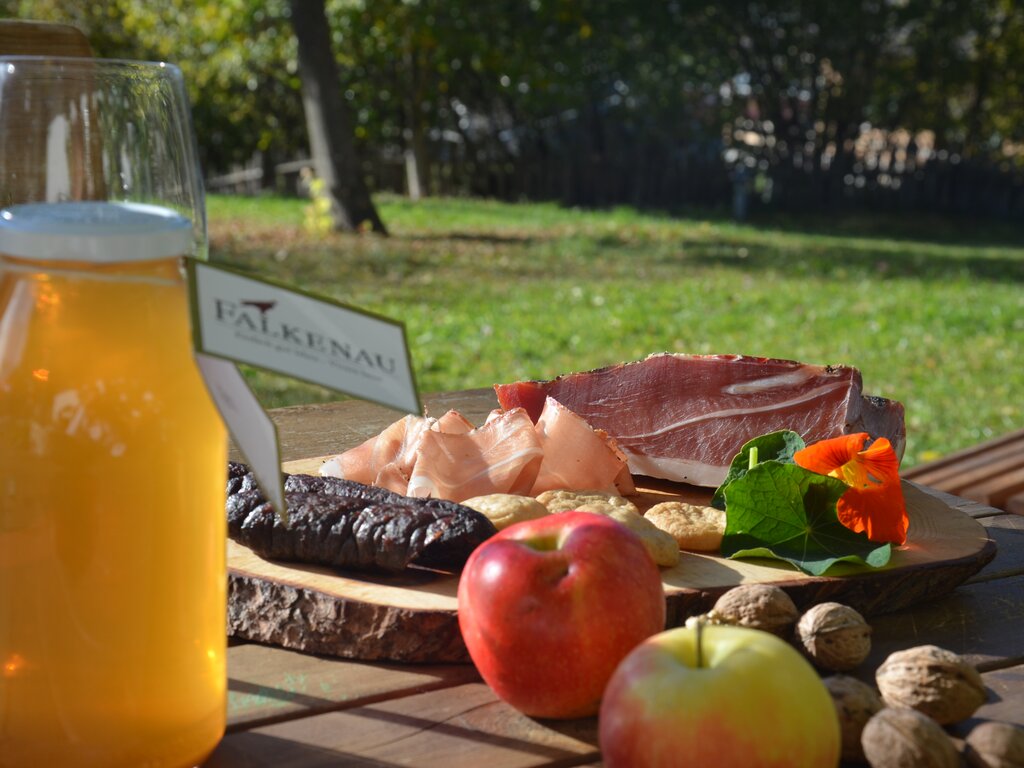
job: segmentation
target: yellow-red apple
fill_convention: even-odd
[[[630,650],[646,638],[664,629],[666,605],[659,571],[636,533],[608,517],[585,512],[568,512],[514,524],[480,545],[466,562],[458,587],[458,612],[461,631],[471,657],[484,680],[501,699],[528,715],[544,718],[572,718],[596,714],[607,679]]]
[[[735,626],[704,626],[698,639],[697,627],[676,628],[655,635],[634,649],[616,670],[605,691],[599,717],[599,738],[605,768],[680,768],[684,766],[714,766],[718,768],[836,768],[840,754],[840,730],[837,716],[827,688],[810,664],[789,644],[768,632]]]

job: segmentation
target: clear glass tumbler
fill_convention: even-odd
[[[0,57],[0,410],[0,766],[191,766],[203,761],[224,734],[226,693],[225,430],[193,361],[183,257],[206,254],[204,202],[188,105],[180,71],[167,64],[96,60]]]

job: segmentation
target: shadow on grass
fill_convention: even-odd
[[[897,214],[884,211],[837,214],[817,213],[796,214],[756,212],[744,221],[737,221],[726,208],[701,209],[689,207],[676,210],[623,206],[606,208],[587,208],[595,212],[623,210],[652,221],[670,221],[695,224],[708,223],[727,228],[747,231],[758,236],[777,234],[905,241],[930,245],[956,245],[980,247],[1024,247],[1024,227],[1018,221],[999,219],[984,219],[961,215],[944,216],[936,214]]]
[[[781,214],[773,216],[755,216],[747,223],[763,232],[774,232],[815,236],[849,237],[903,241],[933,245],[952,245],[982,247],[1024,247],[1024,227],[1001,220],[989,221],[961,216],[941,217],[937,215],[900,215],[885,213],[869,214],[865,213],[833,217],[818,215],[802,217]]]
[[[932,282],[965,278],[1005,283],[1024,283],[1024,255],[1018,258],[997,255],[977,256],[951,256],[912,252],[901,253],[897,251],[834,247],[784,249],[753,244],[742,246],[713,245],[703,241],[684,241],[680,243],[686,262],[708,266],[730,267],[747,271],[785,271],[822,276],[857,274],[870,275],[876,279],[912,278],[919,281]]]
[[[211,246],[216,260],[233,262],[244,270],[269,271],[283,279],[301,278],[318,284],[331,277],[330,263],[339,260],[349,278],[392,282],[438,270],[465,272],[468,279],[518,279],[567,274],[583,268],[595,279],[611,279],[646,270],[649,276],[694,267],[723,268],[749,272],[776,272],[798,277],[861,277],[875,281],[906,278],[926,282],[975,280],[1013,284],[1024,283],[1024,229],[1002,222],[986,222],[973,219],[861,214],[832,217],[818,215],[755,217],[746,223],[735,223],[724,211],[691,210],[668,212],[619,207],[607,210],[608,219],[567,215],[563,221],[544,213],[542,226],[508,231],[502,225],[510,219],[529,220],[531,206],[498,205],[469,201],[438,200],[439,211],[449,214],[452,207],[483,218],[480,224],[467,220],[446,231],[401,230],[384,239],[332,233],[322,237],[308,236],[299,228],[278,227],[270,234],[241,227],[214,229]]]
[[[498,245],[529,246],[535,243],[540,239],[549,240],[559,239],[557,237],[537,238],[533,236],[499,235],[491,233],[481,233],[452,231],[440,234],[430,233],[418,233],[396,234],[391,235],[393,240],[416,242],[436,242],[455,241],[475,244]]]
[[[854,273],[868,275],[876,279],[913,278],[929,282],[967,278],[998,282],[1024,283],[1024,230],[1002,223],[992,224],[971,219],[906,218],[886,215],[845,217],[831,222],[819,217],[797,218],[777,217],[738,224],[721,213],[702,218],[694,211],[682,216],[645,212],[645,216],[697,227],[708,222],[726,229],[701,238],[637,237],[638,231],[593,233],[586,238],[597,260],[605,257],[628,258],[636,264],[669,265],[673,263],[731,267],[736,269],[792,271],[823,276]],[[423,233],[400,235],[402,241],[432,243],[450,241],[481,245],[527,247],[564,238],[559,233],[518,235],[457,231],[443,234]],[[827,238],[819,242],[771,243],[771,237]],[[1021,248],[1020,254],[980,253],[980,250]],[[841,242],[846,236],[858,244],[846,248]],[[933,252],[936,247],[950,252]]]

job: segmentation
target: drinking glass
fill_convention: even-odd
[[[225,430],[193,361],[183,257],[206,254],[204,202],[188,103],[180,70],[169,64],[102,60],[0,57],[0,427],[0,766],[190,766],[202,761],[224,734],[226,689]]]

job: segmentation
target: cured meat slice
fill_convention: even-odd
[[[455,410],[449,410],[438,419],[408,415],[390,425],[383,431],[350,450],[326,460],[320,469],[322,475],[343,478],[388,489],[398,493],[405,493],[416,461],[423,434],[428,430],[448,434],[464,434],[473,430],[473,424]]]
[[[460,413],[455,410],[449,410],[439,418],[430,427],[432,430],[450,434],[464,434],[470,432],[474,429],[474,425]]]
[[[594,429],[581,417],[549,396],[536,424],[536,430],[543,453],[543,460],[530,494],[534,496],[549,490],[568,489],[590,489],[625,495],[636,493],[628,468],[626,457],[611,438],[603,431]]]
[[[543,451],[532,421],[523,409],[512,409],[492,416],[482,426],[467,433],[447,433],[431,430],[423,433],[417,452],[416,460],[406,493],[413,497],[438,497],[457,501],[493,493],[528,494],[533,485],[543,459]]]
[[[449,411],[438,419],[408,416],[390,425],[379,435],[346,452],[325,461],[319,471],[322,477],[353,480],[419,498],[434,497],[460,500],[494,493],[529,494],[557,488],[599,489],[630,494],[635,492],[626,457],[605,431],[592,429],[583,419],[551,399],[547,416],[535,425],[524,409],[493,410],[479,429],[456,411]],[[537,483],[543,466],[545,477]]]
[[[418,497],[437,497],[458,500],[497,492],[522,494],[529,491],[539,468],[541,452],[532,422],[524,412],[509,413],[494,411],[483,426],[477,428],[457,411],[451,410],[437,419],[407,415],[355,448],[326,460],[319,469],[320,475],[351,480]]]
[[[887,437],[901,456],[906,441],[902,404],[882,398],[862,396],[861,374],[855,368],[843,366],[815,366],[794,361],[733,355],[704,356],[662,353],[635,362],[561,376],[551,381],[526,381],[494,386],[500,404],[505,408],[523,407],[535,421],[539,419],[548,395],[613,437],[628,458],[631,471],[637,474],[714,487],[724,479],[733,456],[748,439],[779,429],[790,429],[801,434],[808,443],[846,433],[866,431],[874,437]]]
[[[301,475],[286,475],[285,484],[290,521],[288,527],[282,524],[270,504],[254,486],[251,475],[240,473],[233,466],[229,472],[229,486],[247,487],[228,496],[226,506],[229,536],[262,557],[358,570],[400,571],[412,563],[429,567],[453,570],[462,566],[473,549],[496,532],[492,523],[483,515],[467,507],[440,499],[413,499],[345,480]]]
[[[397,491],[395,477],[401,477],[404,473],[406,483],[411,467],[418,435],[429,426],[422,417],[409,415],[388,426],[385,430],[352,449],[329,459],[321,469],[321,473],[362,483],[379,485]],[[381,480],[391,479],[390,483]]]

